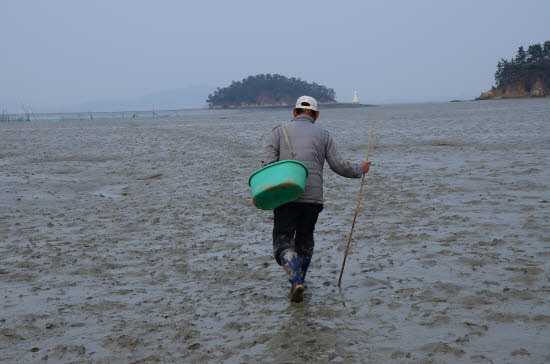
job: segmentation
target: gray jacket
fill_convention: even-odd
[[[291,152],[285,140],[282,127],[278,126],[270,133],[264,148],[263,166],[282,160],[295,159],[305,164],[308,170],[305,193],[295,202],[323,203],[323,170],[325,159],[334,172],[342,176],[350,178],[359,178],[363,175],[360,164],[349,162],[343,159],[337,151],[333,140],[328,131],[323,130],[314,125],[314,119],[307,115],[299,115],[288,123],[284,124],[296,158],[291,157]]]

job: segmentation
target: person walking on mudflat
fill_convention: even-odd
[[[333,171],[341,176],[351,178],[359,178],[369,171],[370,162],[351,163],[343,159],[338,152],[331,136],[328,132],[316,126],[315,122],[319,116],[317,102],[314,98],[307,96],[301,96],[297,101],[293,111],[294,117],[289,123],[285,123],[284,127],[278,126],[270,134],[264,149],[263,166],[282,160],[294,159],[304,163],[308,169],[308,174],[304,194],[298,199],[280,206],[274,209],[273,247],[275,259],[279,265],[283,266],[291,285],[290,299],[294,302],[302,302],[306,274],[312,258],[314,247],[314,231],[318,216],[323,208],[323,168],[325,159]],[[290,143],[285,142],[285,130]]]

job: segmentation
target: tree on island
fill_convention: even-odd
[[[259,75],[250,76],[240,81],[233,81],[229,86],[222,88],[218,87],[213,93],[208,96],[207,102],[210,108],[244,107],[251,106],[284,105],[292,105],[299,96],[306,95],[311,96],[321,103],[335,103],[335,92],[332,88],[328,88],[315,82],[309,83],[298,78],[293,77],[289,78],[279,74],[257,74]]]
[[[525,52],[523,45],[519,47],[516,56],[510,60],[502,59],[498,62],[495,74],[496,87],[501,88],[511,83],[523,80],[528,80],[531,75],[536,74],[540,75],[542,83],[550,87],[550,41],[546,41],[543,45],[537,43],[529,46]],[[528,89],[530,85],[526,85]]]

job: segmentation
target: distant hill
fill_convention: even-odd
[[[163,110],[194,108],[208,107],[204,101],[207,96],[214,88],[210,86],[200,85],[183,88],[154,92],[140,97],[115,100],[101,100],[77,104],[59,108],[55,110],[60,112],[109,111],[140,111],[151,110],[153,107],[158,110]]]
[[[489,90],[481,94],[476,100],[504,98],[535,97],[541,97],[550,96],[550,41],[546,41],[544,44],[531,44],[525,52],[523,46],[519,47],[515,58],[508,60],[502,59],[498,62],[495,74],[496,85]]]
[[[283,106],[292,105],[299,96],[306,95],[313,97],[320,103],[336,103],[334,90],[318,84],[314,82],[310,83],[294,77],[289,78],[278,74],[257,74],[259,75],[250,76],[240,81],[233,81],[229,86],[222,88],[218,87],[215,92],[209,95],[207,101],[210,108],[254,107],[257,106]]]

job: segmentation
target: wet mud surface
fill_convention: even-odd
[[[289,116],[286,110],[207,112],[177,118],[0,124],[0,362],[42,362],[115,363],[176,362],[489,363],[542,363],[550,361],[550,189],[550,103],[546,100],[511,100],[330,110],[322,112],[318,124],[332,132],[340,151],[349,159],[360,161],[366,152],[371,119],[376,120],[371,172],[368,177],[341,290],[336,285],[355,206],[360,179],[344,179],[325,169],[325,207],[316,226],[316,246],[303,303],[292,304],[287,297],[289,289],[283,269],[273,261],[271,243],[272,214],[253,207],[247,184],[248,177],[260,164],[261,137]]]

